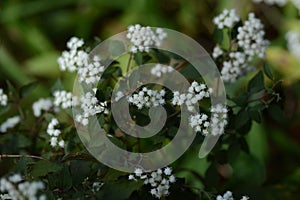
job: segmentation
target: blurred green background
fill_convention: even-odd
[[[285,33],[290,29],[299,29],[299,19],[297,9],[290,3],[283,8],[261,4],[254,4],[249,0],[95,0],[0,0],[0,87],[7,89],[6,80],[10,80],[15,86],[20,86],[37,79],[41,84],[32,98],[51,95],[47,89],[60,77],[68,89],[72,88],[72,75],[60,72],[56,61],[65,47],[66,42],[70,37],[75,36],[83,38],[89,46],[96,45],[95,41],[103,40],[119,32],[126,30],[127,26],[138,23],[142,25],[154,26],[174,29],[188,35],[200,43],[207,51],[211,52],[214,46],[213,36],[214,26],[211,19],[225,8],[236,8],[241,17],[245,19],[249,11],[254,11],[265,25],[267,37],[271,42],[271,46],[267,53],[267,59],[271,66],[276,77],[283,80],[283,85],[279,89],[283,99],[278,106],[265,113],[263,125],[259,124],[254,124],[250,133],[247,137],[252,157],[242,154],[234,166],[233,180],[243,184],[236,186],[235,182],[231,183],[233,187],[241,187],[244,183],[249,189],[245,192],[272,196],[268,199],[299,199],[300,191],[300,86],[300,61],[295,58],[286,50]],[[204,163],[192,155],[184,162],[190,163],[187,168],[203,173],[200,166]],[[192,182],[193,177],[189,177]]]

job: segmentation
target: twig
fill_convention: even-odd
[[[0,160],[3,158],[24,158],[22,157],[26,158],[30,158],[42,160],[49,162],[50,162],[50,161],[42,157],[33,155],[17,155],[7,154],[3,154],[1,155],[0,153]]]

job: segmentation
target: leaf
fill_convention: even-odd
[[[42,160],[37,162],[33,165],[32,173],[31,171],[32,175],[32,176],[36,177],[36,178],[45,176],[49,173],[58,171],[62,169],[63,168],[59,165],[55,163],[50,162]]]
[[[60,72],[59,69],[57,62],[57,58],[60,56],[58,52],[52,51],[53,52],[49,51],[50,52],[46,52],[38,56],[34,57],[30,59],[25,63],[25,70],[31,74],[41,77],[49,78],[50,77],[54,78],[58,76]]]
[[[264,83],[264,79],[263,72],[261,71],[259,71],[250,81],[248,85],[248,90],[250,93],[259,92],[259,91],[264,89],[265,88]]]
[[[82,160],[91,161],[95,161],[97,160],[86,151],[82,151],[75,153],[71,153],[66,155],[62,158],[62,162],[64,162],[72,160]]]
[[[142,187],[143,183],[142,181],[133,181],[123,180],[119,180],[116,182],[109,182],[103,185],[101,189],[97,194],[98,199],[113,200],[124,200],[129,198],[132,193]]]
[[[257,123],[261,123],[262,119],[261,112],[260,112],[256,110],[253,110],[249,111],[250,118],[257,122]]]
[[[206,184],[211,186],[216,185],[217,185],[218,181],[219,183],[220,178],[218,174],[217,168],[216,167],[214,163],[213,162],[207,170],[205,174],[205,176]]]
[[[266,75],[270,80],[274,80],[273,74],[272,73],[270,69],[270,66],[267,64],[265,64],[263,68],[264,68],[264,72]]]
[[[64,191],[66,191],[70,188],[72,187],[72,178],[69,170],[67,166],[64,165],[62,168],[62,170],[48,176],[49,188],[53,190],[54,189],[59,188]]]
[[[38,83],[39,82],[34,81],[36,82],[32,82],[26,85],[21,87],[19,91],[19,94],[20,98],[25,98],[29,96],[33,90],[37,87]]]
[[[51,93],[53,93],[58,90],[63,90],[64,88],[62,83],[60,79],[58,79],[51,88],[50,91],[51,89]]]
[[[248,111],[244,109],[243,109],[241,110],[240,110],[236,117],[235,126],[236,129],[242,128],[250,119]]]

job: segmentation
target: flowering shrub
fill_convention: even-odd
[[[244,21],[235,9],[224,10],[210,22],[214,25],[214,48],[211,54],[219,70],[226,89],[227,104],[213,104],[209,99],[219,94],[219,85],[212,88],[186,59],[159,48],[170,35],[161,28],[154,28],[137,24],[128,27],[126,34],[127,43],[116,43],[109,48],[128,48],[128,53],[112,61],[93,54],[92,46],[87,45],[83,39],[73,37],[66,43],[66,49],[57,60],[62,75],[47,92],[49,96],[39,96],[33,102],[31,98],[39,82],[33,82],[17,88],[8,79],[4,87],[0,89],[1,124],[0,129],[0,167],[1,171],[0,188],[0,199],[142,199],[207,199],[226,200],[239,199],[243,200],[256,199],[255,195],[245,193],[229,181],[234,172],[233,165],[255,169],[255,162],[249,149],[247,136],[253,126],[264,121],[264,114],[272,111],[280,102],[281,98],[277,90],[280,81],[275,78],[266,59],[266,52],[271,42],[267,38],[263,22],[253,13],[249,13]],[[200,160],[196,155],[203,143],[210,143],[210,138],[217,138],[217,142],[203,162],[205,166],[202,173],[188,169],[190,156],[179,159],[168,166],[152,170],[143,167],[138,161],[128,159],[126,165],[134,165],[134,172],[116,170],[103,164],[93,156],[90,149],[104,147],[91,139],[90,146],[83,145],[86,138],[78,136],[77,131],[84,131],[88,139],[87,130],[94,130],[94,124],[100,125],[105,131],[105,135],[114,145],[133,153],[156,151],[171,143],[179,128],[182,118],[186,118],[187,134],[195,131],[195,139],[186,154],[191,155]],[[130,136],[113,116],[112,105],[122,101],[127,103],[130,115],[135,125],[146,126],[156,120],[156,125],[161,125],[164,121],[155,109],[165,109],[166,120],[161,130],[147,139],[147,132],[137,132]],[[157,78],[170,78],[173,73],[181,73],[190,85],[180,90],[173,90],[161,84],[150,84],[144,85],[130,76],[140,67],[146,67],[150,63],[156,63],[148,73]],[[287,48],[295,57],[299,58],[299,34],[295,31],[289,31],[285,36],[287,43]],[[80,93],[76,92],[79,85],[74,84],[74,91],[64,86],[64,76],[75,75],[74,81],[80,84]],[[114,96],[113,90],[119,87],[138,84],[137,90],[131,91],[117,91]],[[262,1],[269,5],[285,6],[287,1]],[[249,166],[235,162],[239,156],[246,156]],[[190,115],[181,115],[181,110],[184,106]],[[129,121],[125,129],[134,129]],[[110,157],[109,159],[117,162],[120,158]],[[169,160],[169,155],[163,155],[163,159]],[[189,173],[195,177],[190,179]],[[193,181],[196,177],[198,184]],[[261,1],[252,1],[259,4]],[[224,187],[225,182],[229,184]]]

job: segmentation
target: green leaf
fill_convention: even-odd
[[[20,98],[25,98],[29,96],[33,90],[37,87],[38,83],[39,82],[34,81],[36,82],[32,82],[26,85],[21,87],[19,91],[19,94]]]
[[[51,88],[50,91],[51,89],[51,93],[53,93],[58,90],[63,90],[64,88],[64,87],[60,79],[58,79]]]
[[[261,123],[262,119],[261,112],[260,112],[256,110],[253,110],[249,111],[250,118],[257,122],[257,123]]]
[[[143,56],[141,52],[138,52],[133,55],[134,59],[137,64],[138,65],[142,65],[143,61]]]
[[[50,162],[42,160],[37,162],[33,165],[32,174],[32,176],[36,177],[36,178],[45,176],[49,173],[58,171],[62,169],[63,168],[59,165],[55,163]]]
[[[116,182],[109,182],[103,185],[101,189],[97,194],[98,199],[113,200],[124,200],[129,198],[132,193],[142,187],[143,183],[142,181],[133,181],[123,180],[119,180]]]
[[[269,65],[267,64],[265,64],[264,67],[264,72],[266,75],[270,80],[274,80],[274,78]]]
[[[259,92],[259,91],[264,89],[265,88],[264,83],[264,79],[263,72],[261,71],[259,71],[250,81],[248,85],[248,90],[250,93],[254,93]]]
[[[244,109],[240,110],[236,117],[235,124],[235,128],[238,129],[243,127],[250,119],[248,111]]]

